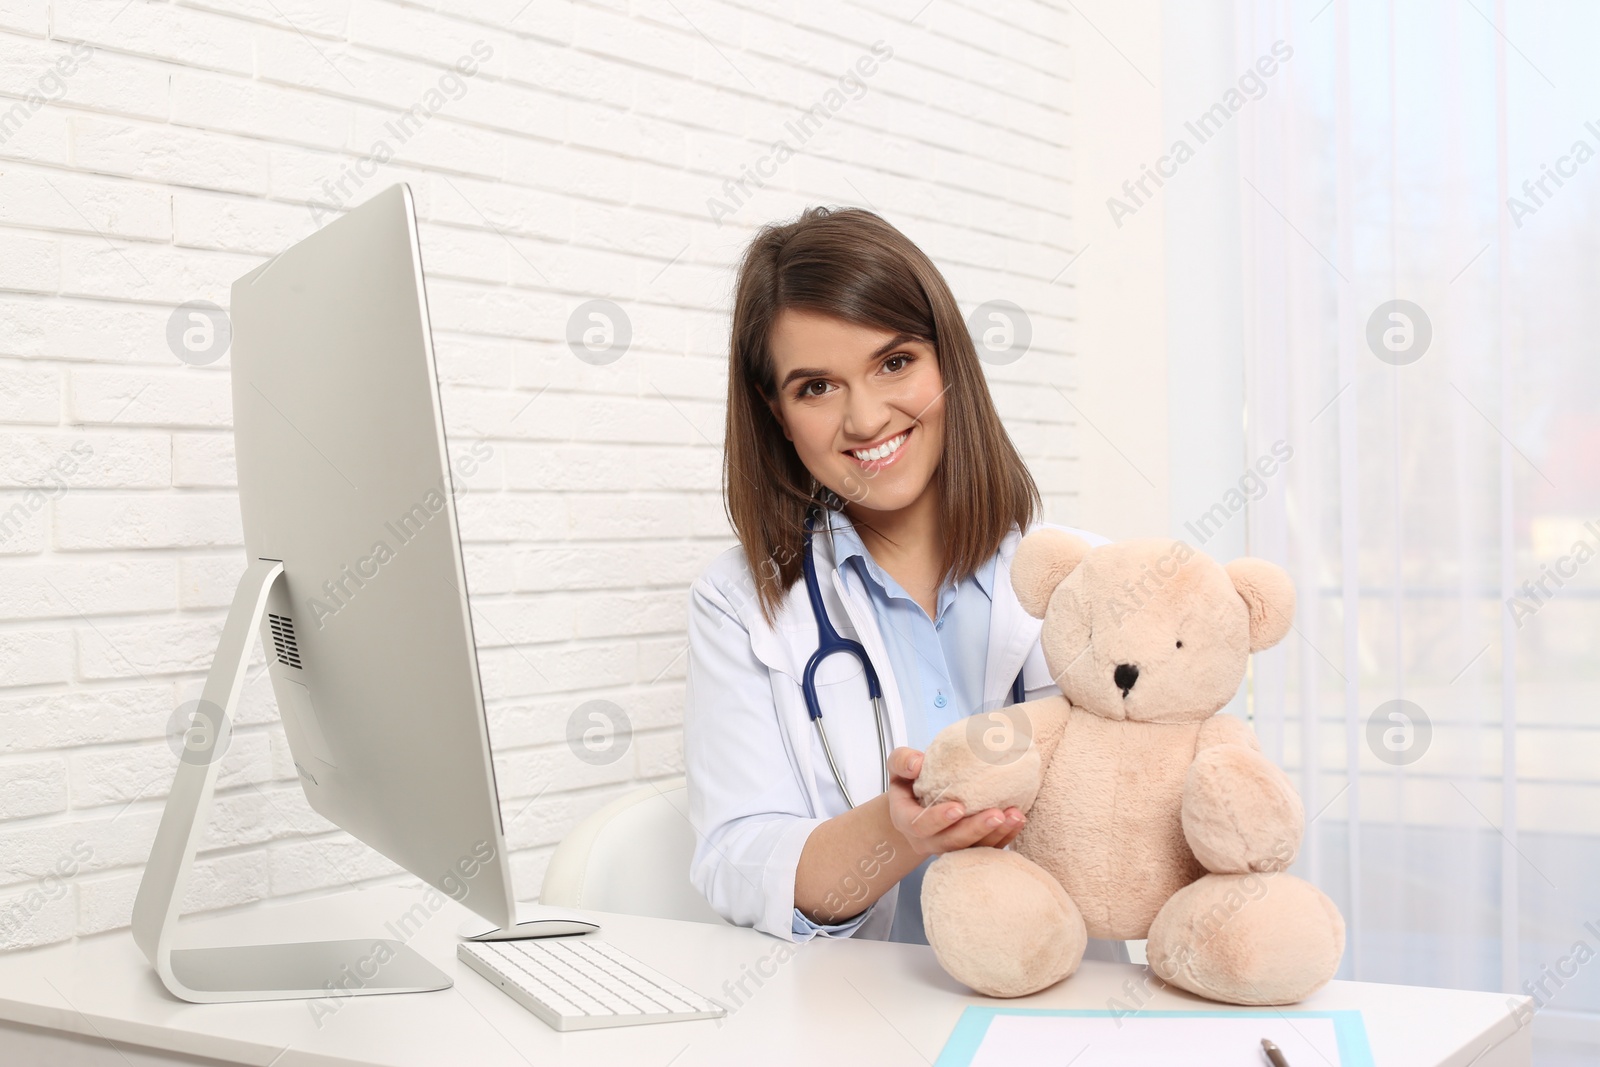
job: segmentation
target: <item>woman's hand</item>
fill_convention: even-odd
[[[889,755],[890,782],[889,803],[891,822],[920,855],[932,855],[978,846],[1002,848],[1011,843],[1023,827],[1026,818],[1017,807],[991,808],[968,814],[961,803],[954,801],[935,802],[926,809],[913,793],[912,785],[923,766],[923,752],[900,746]]]
[[[924,754],[909,748],[896,748],[889,756],[890,784],[888,792],[820,823],[807,837],[796,868],[794,906],[816,923],[835,924],[870,907],[929,856],[976,846],[1004,847],[1012,841],[1025,823],[1018,807],[990,808],[969,814],[958,801],[936,802],[925,810],[911,788],[924,767]]]

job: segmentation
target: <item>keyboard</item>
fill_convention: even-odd
[[[665,977],[612,946],[589,935],[492,942],[460,942],[457,956],[469,967],[497,986],[555,1030],[564,1031],[671,1021],[719,1018],[726,1010],[670,978]]]

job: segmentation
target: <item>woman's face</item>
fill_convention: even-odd
[[[944,388],[935,350],[930,344],[809,310],[784,309],[775,320],[768,342],[778,391],[770,406],[804,465],[820,483],[857,508],[886,512],[899,510],[918,500],[929,488],[943,452]]]

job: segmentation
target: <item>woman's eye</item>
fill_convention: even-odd
[[[802,397],[811,397],[824,395],[827,391],[829,386],[827,382],[819,379],[808,382],[801,386],[798,395]]]
[[[896,373],[906,367],[910,361],[910,357],[903,355],[894,355],[885,360],[883,368],[891,373]]]

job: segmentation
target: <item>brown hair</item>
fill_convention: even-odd
[[[777,390],[767,340],[777,315],[786,308],[804,309],[920,339],[935,348],[945,390],[946,410],[942,458],[937,471],[947,555],[944,578],[964,579],[995,553],[1013,526],[1025,531],[1040,508],[1039,490],[997,415],[971,338],[945,279],[921,250],[886,220],[864,209],[807,208],[795,221],[763,227],[747,246],[738,271],[731,326],[723,485],[727,515],[744,548],[765,618],[771,620],[782,597],[801,575],[805,519],[811,508],[839,505],[838,499],[810,475],[768,405]]]

